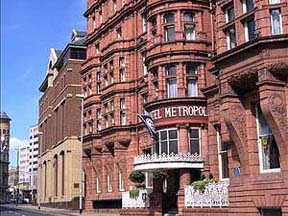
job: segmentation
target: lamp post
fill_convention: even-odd
[[[43,132],[38,132],[39,142],[39,147],[38,164],[38,172],[37,170],[38,174],[38,179],[37,188],[38,186],[37,193],[37,200],[38,208],[40,211],[41,206],[40,202],[41,188],[41,173],[42,167],[40,170],[41,165],[41,161],[42,145],[42,140]],[[32,166],[32,171],[33,169],[33,164]],[[32,177],[33,179],[33,174]]]
[[[76,97],[81,99],[81,124],[80,131],[81,129],[80,140],[81,144],[80,157],[80,181],[79,202],[79,213],[82,214],[82,200],[83,182],[83,178],[82,161],[82,154],[83,148],[82,150],[83,144],[83,124],[84,118],[83,120],[84,108],[84,95],[82,94],[75,94]]]

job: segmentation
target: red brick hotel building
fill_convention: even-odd
[[[288,124],[287,120],[288,98],[287,78],[288,74],[288,0],[221,0],[217,1],[157,0],[87,0],[87,9],[84,15],[87,19],[87,59],[83,64],[81,73],[82,91],[85,97],[84,112],[84,120],[83,167],[85,175],[85,210],[104,211],[120,211],[122,215],[159,215],[164,214],[177,215],[288,215]],[[130,197],[128,192],[134,184],[127,178],[134,169],[145,173],[146,189],[140,190],[138,197]],[[137,114],[149,112],[158,131],[158,142],[153,142],[147,130],[137,117]],[[208,184],[202,191],[191,186],[191,183],[211,174],[219,181]],[[153,179],[152,173],[160,170],[166,174],[164,179]]]

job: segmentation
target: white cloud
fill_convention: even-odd
[[[9,146],[10,150],[15,150],[22,146],[28,145],[28,141],[26,140],[21,140],[15,137],[12,137],[10,140],[10,144]]]

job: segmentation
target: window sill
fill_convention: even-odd
[[[280,168],[276,168],[274,169],[260,170],[260,174],[266,174],[273,173],[277,173],[281,172],[281,169]]]

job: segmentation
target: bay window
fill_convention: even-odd
[[[196,155],[194,154],[201,155],[201,132],[200,128],[190,128],[189,131],[189,150],[191,154]]]
[[[165,153],[166,155],[169,154],[173,153],[176,154],[178,153],[178,133],[177,129],[165,129],[163,130],[159,130],[158,133],[159,141],[155,144],[155,148],[154,152],[158,154],[162,154]]]
[[[279,171],[280,169],[279,152],[277,144],[273,134],[263,114],[259,105],[257,105],[256,108],[256,119],[258,138],[258,148],[259,152],[260,168],[260,172]]]

